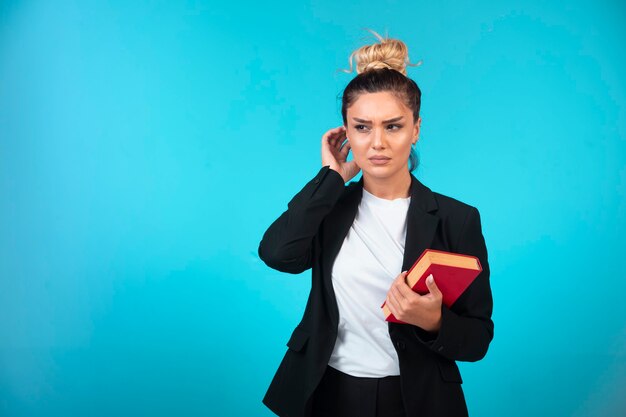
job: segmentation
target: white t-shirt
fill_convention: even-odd
[[[337,340],[329,362],[330,366],[350,375],[362,377],[381,377],[400,374],[398,357],[390,338],[388,328],[381,306],[393,281],[401,271],[403,259],[406,234],[406,219],[411,197],[388,200],[374,196],[363,188],[363,195],[354,221],[346,236],[334,263],[332,271],[332,281],[338,305],[340,317]]]

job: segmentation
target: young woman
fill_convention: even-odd
[[[421,93],[416,83],[406,76],[407,46],[399,40],[382,38],[374,32],[380,42],[360,48],[352,54],[356,59],[358,75],[345,87],[342,100],[343,125],[324,133],[321,145],[322,169],[288,202],[288,209],[273,222],[263,236],[258,251],[260,258],[275,270],[296,274],[312,268],[312,286],[303,316],[287,343],[288,349],[263,399],[264,404],[280,416],[360,416],[410,417],[415,416],[468,416],[462,385],[462,379],[456,361],[477,361],[483,358],[493,337],[492,302],[487,254],[479,212],[475,207],[431,190],[412,175],[418,160],[413,148],[419,138]],[[484,270],[449,309],[443,304],[436,277],[427,283],[430,292],[422,296],[412,291],[405,281],[406,272],[426,248],[477,256]],[[404,324],[386,321],[380,305],[384,302]],[[362,174],[360,181],[351,181],[360,170]],[[354,160],[346,162],[350,150]]]

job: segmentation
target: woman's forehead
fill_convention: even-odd
[[[373,122],[382,121],[387,121],[402,116],[406,117],[411,111],[397,96],[387,92],[379,92],[375,93],[363,93],[358,98],[347,110],[349,119],[356,118]]]

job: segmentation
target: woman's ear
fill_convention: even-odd
[[[414,136],[415,140],[413,143],[414,144],[419,140],[419,136],[421,121],[421,117],[418,116],[418,119],[414,126],[414,133],[413,138]]]

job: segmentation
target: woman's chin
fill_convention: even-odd
[[[387,178],[393,175],[396,171],[393,166],[389,165],[383,165],[381,166],[369,166],[364,169],[362,168],[363,175],[375,178],[381,178],[379,179]]]

